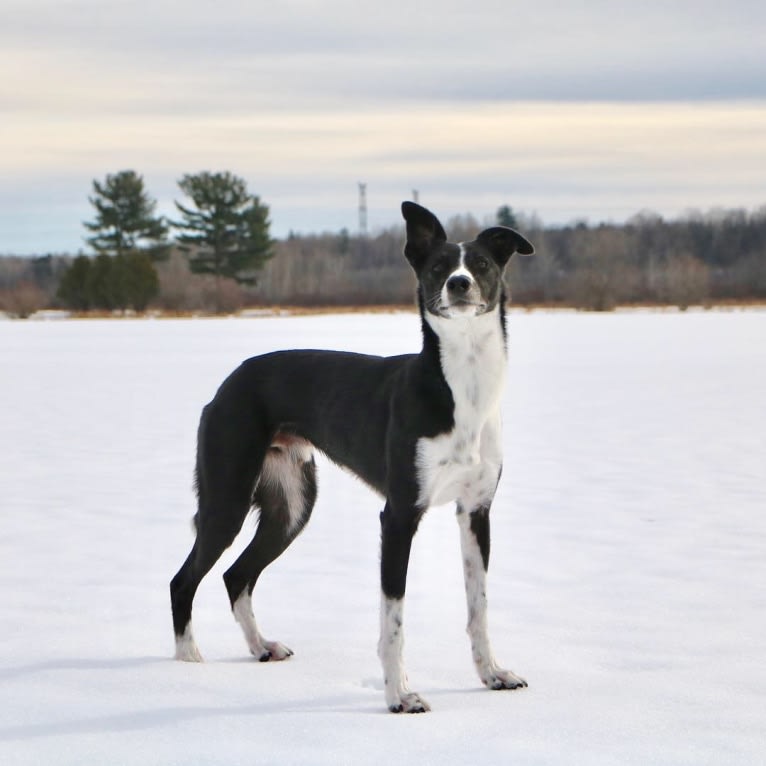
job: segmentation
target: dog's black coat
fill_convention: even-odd
[[[481,311],[495,311],[505,338],[503,269],[512,252],[532,253],[532,246],[516,232],[499,226],[485,231],[474,242],[459,246],[449,244],[436,217],[413,202],[401,206],[407,225],[406,255],[417,275],[423,339],[421,353],[390,357],[317,350],[281,351],[248,359],[225,380],[211,402],[204,408],[199,426],[196,471],[198,511],[195,517],[197,536],[192,551],[171,583],[172,612],[177,642],[190,630],[192,602],[200,581],[237,535],[250,509],[259,508],[260,518],[255,537],[224,577],[232,608],[245,593],[249,597],[262,570],[285,550],[309,519],[316,496],[315,465],[308,451],[312,446],[353,472],[387,500],[382,514],[381,586],[386,599],[401,599],[404,594],[411,541],[425,507],[419,502],[421,483],[417,465],[418,442],[451,432],[455,424],[455,399],[442,367],[440,339],[425,315],[448,316],[475,294],[481,297]],[[486,570],[489,554],[488,507],[472,509],[471,526]],[[279,650],[263,651],[259,659],[283,659],[271,655]],[[448,308],[436,302],[447,293]]]

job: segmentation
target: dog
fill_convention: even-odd
[[[251,653],[260,661],[282,661],[294,653],[283,644],[263,638],[252,612],[252,591],[261,572],[286,549],[308,522],[317,496],[314,449],[353,472],[386,500],[381,520],[381,624],[378,652],[383,668],[386,705],[391,712],[421,713],[431,709],[421,695],[409,689],[403,662],[403,606],[411,542],[427,507],[456,501],[468,608],[467,630],[478,675],[489,689],[515,689],[528,686],[523,679],[496,663],[487,632],[486,576],[490,550],[489,512],[502,469],[500,406],[505,383],[506,337],[504,270],[512,254],[533,255],[534,247],[519,233],[507,227],[486,228],[472,242],[450,244],[439,220],[427,209],[407,200],[401,207],[406,226],[405,256],[415,271],[423,340],[421,353],[387,357],[332,351],[300,350],[279,351],[248,359],[225,380],[202,413],[199,426],[196,465],[197,512],[195,516],[196,537],[192,550],[170,584],[177,660],[202,661],[191,629],[192,602],[200,581],[236,537],[251,509],[260,513],[254,538],[223,576],[234,616],[240,625]]]

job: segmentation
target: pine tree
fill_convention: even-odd
[[[115,273],[119,268],[115,269],[115,260],[122,256],[111,256],[103,253],[96,256],[92,261],[89,275],[88,290],[92,308],[108,311],[125,307],[121,299],[119,283]]]
[[[110,311],[132,309],[139,312],[145,311],[149,303],[159,293],[159,279],[154,265],[146,252],[134,251],[113,256],[99,254],[93,258],[83,255],[76,257],[62,276],[57,295],[63,305],[77,311],[87,311],[93,309]]]
[[[498,225],[513,228],[517,228],[518,224],[517,218],[511,207],[507,205],[503,205],[496,211],[496,221]]]
[[[155,215],[156,202],[145,192],[143,178],[131,169],[107,176],[103,184],[93,180],[94,195],[88,198],[96,210],[96,219],[92,222],[84,222],[84,226],[95,235],[85,239],[99,255],[123,255],[130,252],[143,251],[150,255],[154,261],[167,258],[168,248],[167,242],[168,226],[164,219]]]
[[[194,273],[214,275],[219,282],[221,278],[230,278],[241,284],[255,284],[257,272],[273,254],[273,242],[269,235],[268,206],[262,204],[257,196],[249,194],[244,180],[228,172],[211,173],[203,172],[193,175],[186,174],[178,183],[180,188],[192,201],[193,207],[175,203],[182,217],[181,221],[171,223],[179,232],[178,241],[190,253],[190,268]]]
[[[123,276],[123,290],[127,305],[138,312],[144,312],[150,301],[159,294],[159,278],[156,270],[148,254],[144,252],[131,252],[124,256],[125,264]]]
[[[62,275],[56,295],[63,305],[76,311],[86,311],[91,308],[92,303],[91,299],[90,286],[91,259],[84,255],[78,255]]]

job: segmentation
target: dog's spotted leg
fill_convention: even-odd
[[[430,710],[428,703],[418,694],[409,690],[403,662],[403,599],[390,598],[383,594],[381,605],[381,630],[378,650],[384,672],[385,698],[388,709],[392,712],[422,713]]]
[[[480,679],[489,689],[515,689],[528,686],[526,681],[513,673],[498,666],[492,651],[488,634],[487,619],[486,575],[489,559],[489,506],[481,506],[470,512],[466,511],[458,504],[457,516],[460,528],[463,563],[468,612],[467,631],[470,637],[473,659]]]
[[[381,612],[381,627],[378,650],[384,674],[385,698],[388,709],[392,712],[422,713],[430,710],[428,703],[419,695],[409,689],[403,661],[403,610],[407,571],[412,540],[421,512],[415,509],[401,513],[395,513],[388,503],[381,516],[382,537],[381,556],[381,581],[382,589]]]

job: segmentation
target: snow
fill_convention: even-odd
[[[413,548],[405,616],[405,656],[412,688],[424,694],[434,711],[424,716],[392,716],[385,711],[377,656],[379,499],[354,478],[321,461],[318,507],[304,534],[262,577],[255,594],[256,617],[266,637],[283,641],[296,652],[286,663],[262,664],[250,659],[220,578],[254,529],[252,523],[203,583],[195,603],[195,628],[205,664],[174,663],[167,583],[191,547],[192,470],[197,416],[225,375],[247,356],[282,347],[330,347],[390,354],[418,350],[418,320],[413,314],[195,320],[4,322],[0,328],[0,477],[3,529],[0,539],[0,758],[3,764],[358,764],[373,763],[664,764],[761,764],[766,757],[766,312],[723,312],[581,314],[569,312],[510,314],[510,366],[505,402],[505,469],[493,511],[493,546],[489,578],[490,624],[496,656],[531,684],[523,691],[490,692],[474,675],[468,643],[457,525],[451,508],[434,509],[424,518]]]

